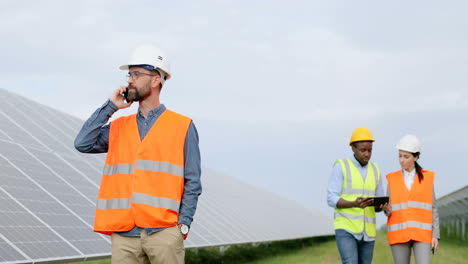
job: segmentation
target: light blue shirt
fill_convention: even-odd
[[[328,185],[327,192],[327,202],[330,207],[337,208],[337,202],[339,201],[342,189],[343,183],[343,176],[342,169],[340,164],[335,164],[332,170]],[[359,171],[365,181],[367,174],[368,165],[363,166],[358,162],[354,156],[350,159]],[[381,174],[378,184],[376,188],[375,196],[383,196],[385,195],[383,183],[383,178]],[[362,240],[364,237],[364,241],[372,241],[376,239],[374,238],[368,237],[364,232],[357,235],[348,231],[350,233],[354,235],[357,240]]]
[[[179,218],[178,223],[190,226],[197,207],[198,197],[201,193],[202,189],[201,180],[201,163],[198,134],[194,124],[191,122],[188,129],[185,141],[184,150],[184,158],[185,162],[184,173],[184,191],[179,211]],[[89,119],[85,123],[75,139],[75,148],[79,151],[85,153],[104,153],[108,151],[109,134],[110,124],[106,124],[111,116],[118,110],[117,106],[108,99],[103,106],[97,109]],[[161,104],[149,112],[146,118],[138,110],[137,119],[138,128],[141,141],[146,135],[160,116],[166,109],[165,105]],[[131,231],[118,233],[124,236],[140,236],[141,229],[136,226]],[[152,234],[165,228],[146,228],[147,234]]]

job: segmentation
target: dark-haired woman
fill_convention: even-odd
[[[383,206],[388,217],[387,224],[387,231],[388,241],[391,246],[392,253],[395,264],[410,264],[411,250],[412,248],[415,256],[416,264],[430,264],[431,248],[433,253],[438,250],[438,239],[440,238],[439,223],[439,218],[435,202],[434,183],[435,173],[421,168],[417,161],[419,159],[421,148],[421,144],[417,137],[410,135],[405,135],[400,141],[397,146],[399,153],[399,158],[401,170],[390,173],[386,176],[388,183],[388,193],[390,197],[390,205]]]

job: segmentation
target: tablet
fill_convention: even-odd
[[[374,199],[374,204],[373,202],[372,206],[377,207],[381,207],[379,206],[389,202],[389,198],[388,196],[384,196],[382,197],[366,197],[366,200],[370,199]]]

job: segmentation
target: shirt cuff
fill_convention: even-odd
[[[339,195],[338,197],[334,198],[336,197],[330,198],[331,205],[330,203],[329,205],[336,209],[338,208],[337,205],[337,204],[341,197]]]
[[[109,98],[105,104],[106,105],[110,107],[110,109],[114,111],[114,112],[118,110],[118,108]]]
[[[191,221],[189,219],[189,217],[179,216],[178,224],[182,224],[187,225],[190,229]]]

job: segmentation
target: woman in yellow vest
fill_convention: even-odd
[[[399,161],[401,166],[401,170],[390,173],[386,176],[388,183],[388,193],[390,197],[390,205],[385,206],[384,209],[388,217],[387,226],[388,241],[391,246],[394,262],[397,264],[410,264],[411,250],[412,248],[415,256],[416,264],[430,264],[431,247],[434,254],[438,249],[438,239],[440,238],[439,225],[439,219],[435,201],[434,183],[435,173],[421,168],[417,161],[419,159],[421,148],[421,144],[417,137],[410,135],[406,135],[400,141],[397,146],[399,153]]]

